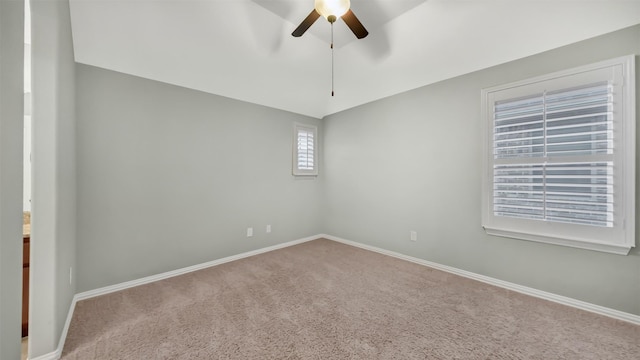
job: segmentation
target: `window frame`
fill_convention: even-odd
[[[293,151],[292,164],[292,175],[297,176],[318,176],[318,135],[317,126],[300,123],[294,123],[293,132],[293,142],[292,147]],[[298,164],[299,155],[298,148],[298,142],[300,131],[311,132],[313,135],[313,169],[299,169]]]
[[[482,226],[487,234],[505,237],[626,255],[635,245],[635,136],[636,132],[635,95],[635,55],[629,55],[588,65],[484,89],[481,92],[481,114],[483,141],[482,187]],[[586,225],[572,224],[541,220],[523,219],[494,215],[493,209],[494,197],[494,161],[493,148],[494,124],[493,107],[496,102],[505,99],[513,99],[522,96],[534,94],[546,86],[555,85],[546,91],[560,90],[571,87],[559,83],[582,85],[576,79],[589,78],[591,74],[600,74],[609,70],[612,78],[619,75],[621,84],[613,84],[620,93],[616,99],[623,105],[614,105],[614,189],[614,203],[615,211],[614,226],[609,228]],[[599,80],[612,80],[600,77]]]

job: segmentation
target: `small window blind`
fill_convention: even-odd
[[[612,88],[608,82],[600,82],[585,86],[541,93],[526,97],[499,101],[494,104],[494,197],[494,216],[506,216],[608,227],[613,227],[614,212],[613,207],[613,162],[606,158],[613,153],[613,103]]]
[[[297,150],[298,154],[297,161],[297,165],[298,169],[303,170],[312,170],[314,167],[314,145],[315,137],[313,132],[307,130],[301,129],[298,131],[297,142]]]
[[[294,147],[293,170],[293,175],[317,175],[317,155],[316,148],[317,128],[312,126],[296,124],[294,134]]]

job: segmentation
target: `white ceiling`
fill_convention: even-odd
[[[371,35],[358,41],[342,21],[335,23],[335,97],[331,97],[331,74],[330,25],[322,17],[299,39],[289,35],[313,8],[314,0],[70,0],[75,57],[78,62],[318,118],[365,103],[442,80],[527,56],[640,23],[640,0],[351,0],[351,7]]]

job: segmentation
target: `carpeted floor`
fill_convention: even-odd
[[[77,302],[61,359],[92,359],[640,359],[640,327],[627,323],[538,299],[422,266],[327,240],[317,240],[99,297]]]

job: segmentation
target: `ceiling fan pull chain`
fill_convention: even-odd
[[[334,46],[333,41],[334,37],[333,32],[333,22],[331,22],[331,89],[332,87],[331,95],[333,98],[334,94]]]

